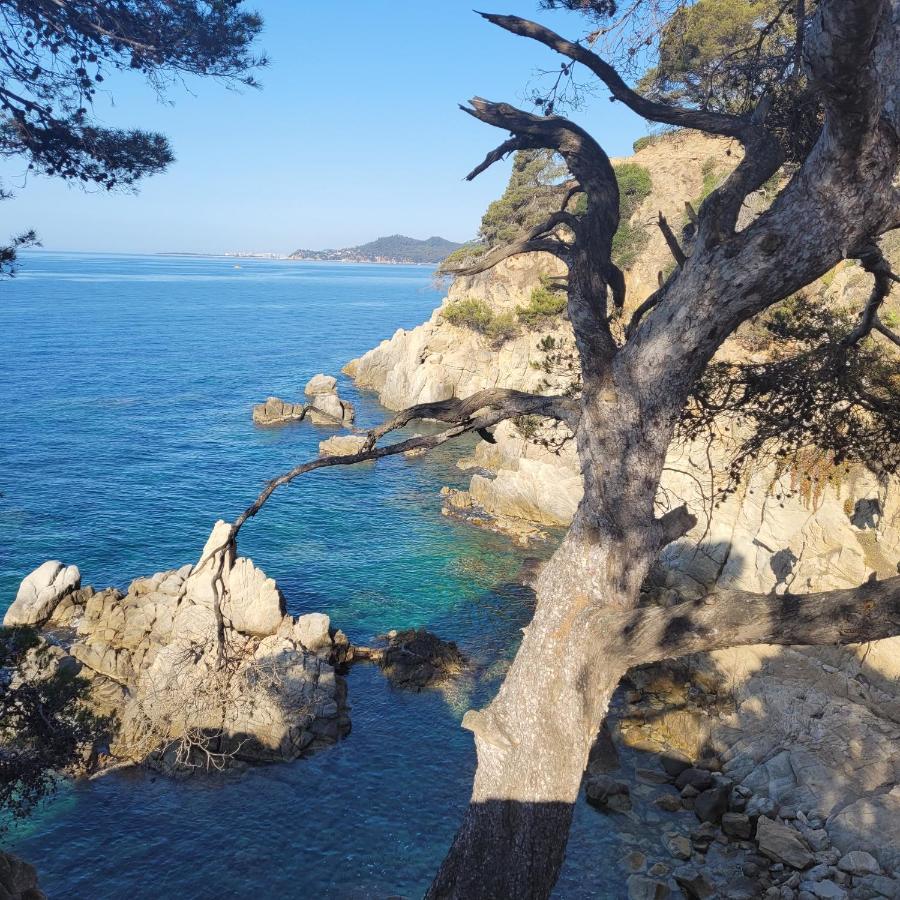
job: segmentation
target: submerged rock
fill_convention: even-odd
[[[630,789],[628,783],[605,775],[596,775],[589,778],[585,785],[585,794],[588,803],[596,808],[606,812],[628,812],[632,807],[630,796]]]
[[[46,895],[39,889],[37,872],[32,865],[9,853],[0,850],[0,897],[4,900],[46,900]]]
[[[378,664],[393,686],[418,690],[434,685],[461,673],[467,661],[454,642],[443,640],[424,629],[409,629],[402,631],[392,631],[379,640],[386,641],[386,646],[364,654]]]
[[[14,601],[6,612],[2,623],[5,627],[42,625],[49,619],[60,602],[67,596],[80,588],[81,576],[77,566],[67,566],[56,560],[48,560],[28,575],[21,583]]]

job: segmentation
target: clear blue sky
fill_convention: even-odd
[[[107,81],[108,95],[99,95],[95,109],[105,124],[159,129],[170,138],[177,160],[166,173],[144,181],[136,195],[85,192],[52,179],[33,177],[22,187],[22,161],[3,162],[0,175],[17,198],[0,204],[0,237],[34,226],[47,249],[130,251],[269,251],[348,246],[397,232],[421,238],[434,234],[461,241],[474,235],[484,206],[500,192],[509,173],[508,161],[469,184],[460,178],[505,136],[461,113],[456,105],[474,95],[521,104],[537,68],[556,68],[561,58],[536,44],[501,31],[473,13],[470,0],[346,0],[332,3],[303,0],[261,0],[253,5],[266,19],[261,44],[272,64],[260,73],[264,89],[236,92],[214,82],[193,81],[186,90],[173,88],[164,104],[139,77],[117,76]],[[603,95],[573,116],[592,130],[611,155],[625,155],[635,138],[646,132],[645,123]],[[576,38],[586,30],[582,17],[562,12],[539,13],[537,0],[481,0],[489,10],[541,19]]]

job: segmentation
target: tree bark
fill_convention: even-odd
[[[538,580],[536,612],[496,698],[485,710],[467,712],[462,724],[474,733],[478,759],[470,807],[428,894],[429,898],[543,898],[549,896],[562,864],[572,813],[591,743],[605,716],[612,693],[629,666],[666,656],[752,641],[832,642],[900,632],[900,591],[895,581],[882,591],[865,585],[854,599],[836,595],[819,603],[732,595],[713,604],[660,612],[639,610],[640,587],[659,550],[691,527],[686,511],[656,519],[654,507],[666,451],[693,386],[719,347],[743,322],[805,286],[895,224],[899,198],[894,184],[900,153],[900,0],[822,0],[804,48],[810,83],[820,94],[827,112],[824,129],[811,154],[769,210],[741,232],[735,223],[744,200],[778,169],[781,159],[775,137],[765,128],[766,99],[752,116],[737,117],[669,106],[642,98],[590,50],[518,17],[485,15],[502,28],[538,41],[586,67],[606,85],[614,97],[647,119],[737,138],[745,147],[744,159],[701,208],[693,251],[631,324],[621,346],[612,333],[607,295],[611,240],[618,223],[618,193],[606,153],[582,128],[557,116],[542,117],[476,98],[466,112],[515,136],[487,157],[477,174],[514,146],[545,147],[560,152],[589,201],[564,257],[570,268],[568,310],[581,362],[581,413],[576,434],[585,492],[571,529]]]

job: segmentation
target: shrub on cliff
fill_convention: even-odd
[[[441,315],[449,323],[458,327],[464,327],[483,335],[496,343],[501,343],[513,337],[517,331],[515,316],[510,312],[495,313],[485,301],[479,298],[467,297],[450,303],[442,310]]]
[[[563,313],[566,308],[567,300],[565,291],[554,285],[550,279],[545,276],[541,280],[541,285],[532,291],[527,306],[517,306],[516,313],[519,320],[528,328],[533,328]]]
[[[620,194],[620,224],[613,238],[612,251],[612,260],[620,269],[627,269],[633,266],[649,239],[648,235],[644,227],[638,223],[632,223],[631,218],[652,190],[652,181],[649,171],[644,167],[634,163],[622,163],[614,167]]]

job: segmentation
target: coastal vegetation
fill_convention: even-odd
[[[422,240],[400,235],[391,235],[355,247],[332,250],[313,250],[299,249],[290,254],[290,258],[330,261],[373,263],[386,262],[396,264],[421,264],[434,265],[461,248],[460,244],[435,236]]]
[[[62,773],[87,764],[95,746],[109,728],[109,720],[94,714],[88,704],[88,683],[73,672],[71,667],[62,667],[32,627],[0,628],[0,834],[15,820],[27,817],[38,803],[54,791]]]

